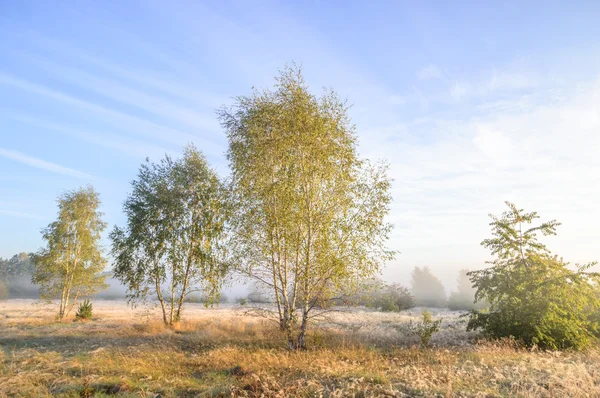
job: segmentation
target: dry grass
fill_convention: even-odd
[[[121,396],[125,397],[218,396],[284,397],[289,396],[340,396],[539,397],[600,397],[600,353],[593,351],[582,353],[550,353],[523,351],[509,344],[473,344],[473,336],[464,331],[464,325],[455,313],[438,313],[444,318],[443,329],[433,340],[434,349],[422,350],[415,346],[416,338],[407,332],[409,323],[418,320],[418,311],[399,314],[385,314],[359,311],[335,314],[310,333],[311,350],[297,353],[285,351],[281,336],[271,323],[261,318],[248,316],[232,308],[205,309],[200,305],[189,305],[183,322],[170,329],[163,327],[157,310],[145,308],[130,309],[120,302],[94,302],[95,319],[90,322],[54,321],[51,308],[35,305],[30,301],[0,302],[0,396],[44,397],[49,396],[80,397]]]

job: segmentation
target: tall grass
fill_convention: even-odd
[[[190,305],[183,321],[166,329],[153,308],[130,309],[118,302],[95,302],[95,319],[89,322],[56,321],[42,308],[25,301],[0,303],[0,396],[43,397],[119,396],[144,397],[246,396],[250,397],[323,396],[337,397],[346,396],[535,397],[597,397],[600,386],[600,355],[598,351],[550,353],[524,350],[511,340],[498,343],[476,342],[473,334],[467,334],[456,313],[435,313],[435,318],[442,318],[441,331],[432,338],[432,349],[419,349],[418,337],[407,332],[420,317],[420,310],[397,314],[362,311],[333,315],[310,333],[310,349],[304,352],[290,352],[284,349],[283,339],[274,323],[262,318],[247,316],[231,308],[205,309],[200,305]]]

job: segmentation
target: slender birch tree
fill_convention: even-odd
[[[67,192],[58,199],[58,218],[42,231],[43,238],[47,244],[46,248],[41,248],[34,257],[35,267],[32,282],[40,286],[40,298],[49,301],[56,299],[60,300],[59,311],[57,317],[61,319],[68,315],[80,298],[88,296],[106,288],[105,277],[101,274],[106,264],[100,244],[101,234],[106,227],[106,223],[102,219],[102,213],[98,211],[100,203],[99,196],[92,187],[87,187]]]
[[[147,162],[141,166],[137,180],[132,181],[132,192],[125,202],[124,207],[128,222],[124,229],[115,227],[111,233],[112,253],[115,259],[114,275],[127,286],[129,299],[132,303],[155,295],[160,304],[164,323],[169,326],[181,319],[185,302],[191,292],[202,291],[208,303],[218,301],[221,285],[227,272],[227,267],[222,254],[227,212],[224,187],[215,171],[210,168],[204,156],[194,146],[188,146],[181,159],[176,160],[166,157],[159,163]]]
[[[331,90],[326,90],[320,98],[310,93],[298,68],[286,68],[279,77],[274,91],[254,91],[250,96],[238,98],[233,108],[220,110],[219,117],[229,139],[228,157],[232,173],[234,219],[232,243],[240,270],[270,287],[274,294],[280,327],[285,332],[290,349],[305,349],[307,327],[316,309],[366,278],[378,272],[382,263],[394,255],[384,246],[392,226],[384,221],[391,201],[390,182],[385,165],[372,166],[358,156],[355,130],[348,117],[346,104]]]

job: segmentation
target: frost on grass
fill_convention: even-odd
[[[460,313],[430,309],[434,319],[442,319],[441,331],[433,336],[431,348],[419,349],[418,336],[411,332],[411,326],[422,320],[422,308],[399,313],[382,313],[361,309],[350,309],[326,314],[311,332],[308,351],[289,353],[275,323],[263,317],[246,315],[246,310],[232,305],[209,309],[198,303],[187,306],[183,321],[170,328],[164,328],[159,310],[150,305],[131,309],[121,302],[94,300],[94,318],[91,322],[55,321],[52,308],[24,300],[0,301],[0,396],[38,397],[43,396],[79,397],[84,396],[178,397],[183,396],[246,396],[250,397],[319,396],[329,397],[356,396],[555,397],[591,397],[600,395],[600,354],[595,349],[580,353],[528,351],[519,348],[512,342],[475,344],[472,334],[466,332]]]
[[[419,339],[415,331],[415,326],[422,321],[422,314],[423,308],[414,308],[399,313],[379,312],[366,309],[351,309],[343,308],[336,312],[329,313],[318,323],[318,327],[324,330],[341,333],[347,338],[377,346],[410,346],[419,344]],[[466,332],[466,319],[462,316],[464,312],[452,311],[441,309],[429,309],[434,319],[441,319],[440,331],[434,334],[431,340],[431,345],[439,347],[451,347],[472,345],[475,334],[470,332]]]

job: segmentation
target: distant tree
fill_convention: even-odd
[[[156,295],[161,305],[164,324],[170,325],[181,319],[185,298],[192,292],[202,291],[202,297],[206,305],[218,301],[222,283],[228,269],[224,259],[222,242],[225,236],[225,224],[227,219],[226,194],[225,188],[202,154],[194,146],[188,146],[181,159],[173,160],[168,156],[157,164],[147,162],[141,166],[137,180],[132,181],[132,192],[125,202],[124,209],[127,216],[127,228],[115,227],[110,235],[112,242],[112,254],[115,260],[114,276],[127,286],[129,299],[133,302],[146,299],[150,295]]]
[[[447,303],[447,299],[444,287],[440,280],[434,275],[428,267],[415,267],[412,273],[411,291],[417,306],[421,306],[441,308],[446,307]]]
[[[319,98],[309,91],[298,68],[286,68],[280,75],[274,91],[254,91],[251,96],[238,98],[233,108],[221,110],[220,118],[229,138],[228,157],[232,171],[235,215],[234,222],[236,258],[242,272],[264,283],[272,289],[280,325],[286,335],[290,349],[304,349],[307,326],[315,309],[336,298],[343,286],[347,291],[359,281],[376,273],[383,262],[394,255],[384,247],[391,225],[383,221],[388,212],[391,198],[386,166],[374,167],[358,157],[356,133],[348,118],[348,107],[330,89]]]
[[[457,279],[457,286],[456,290],[451,292],[448,301],[448,307],[452,310],[460,310],[481,309],[487,307],[487,303],[484,301],[475,302],[475,294],[476,290],[472,285],[473,283],[468,274],[469,270],[465,269],[459,270],[459,275]]]
[[[0,279],[6,281],[15,280],[23,277],[27,277],[31,278],[35,268],[34,264],[32,260],[32,255],[24,252],[15,255],[9,259],[4,260],[0,258]]]
[[[0,258],[0,279],[5,287],[7,297],[31,297],[38,296],[38,290],[31,282],[32,276],[34,272],[33,253],[30,254],[22,252],[5,260]]]
[[[63,319],[77,303],[79,298],[88,296],[106,287],[104,281],[105,277],[101,275],[106,263],[100,244],[101,234],[106,227],[106,223],[102,219],[102,213],[98,211],[100,204],[99,196],[93,188],[90,186],[67,192],[58,198],[58,203],[59,210],[57,219],[41,232],[47,246],[40,249],[34,257],[35,268],[32,281],[40,287],[40,298],[49,301],[55,299],[60,299],[58,318]]]
[[[538,233],[547,236],[556,234],[556,229],[560,224],[554,220],[535,226],[530,225],[539,217],[536,212],[526,213],[511,203],[506,202],[509,209],[498,218],[490,214],[493,238],[483,240],[482,245],[489,249],[496,258],[488,263],[490,268],[468,273],[477,289],[476,300],[486,299],[490,306],[489,311],[472,311],[468,326],[469,330],[482,329],[486,336],[497,338],[512,336],[530,346],[536,345],[546,349],[583,348],[595,340],[594,333],[598,333],[598,326],[591,318],[600,306],[598,291],[600,273],[586,272],[594,263],[578,266],[575,271],[568,268],[568,263],[550,253],[546,246],[537,240]]]
[[[248,302],[253,303],[259,304],[274,303],[274,299],[272,296],[272,292],[267,288],[269,287],[262,284],[254,282],[252,285],[246,298]]]

